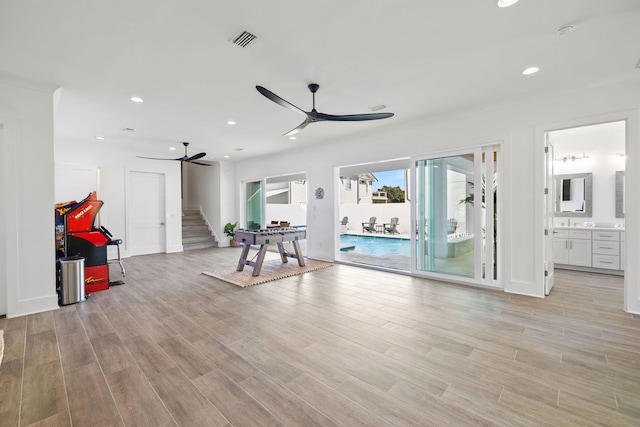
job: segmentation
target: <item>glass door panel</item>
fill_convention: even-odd
[[[262,228],[263,220],[263,209],[262,186],[262,181],[256,181],[254,182],[247,182],[245,186],[246,204],[246,229],[251,230]]]
[[[416,228],[415,260],[415,273],[455,276],[460,281],[498,287],[500,278],[498,262],[501,249],[500,241],[499,202],[498,184],[499,176],[499,145],[473,149],[469,152],[445,157],[415,159],[416,194],[415,207]]]
[[[476,196],[475,181],[476,171],[475,152],[467,154],[416,161],[417,192],[416,211],[417,223],[416,270],[472,278],[476,277],[477,264],[475,258],[477,231],[483,227],[479,222],[480,216],[473,207]]]

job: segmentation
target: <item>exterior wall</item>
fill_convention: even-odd
[[[373,193],[371,181],[351,179],[350,182],[351,188],[348,190],[349,183],[347,178],[339,178],[339,190],[341,203],[368,204],[373,204],[372,192]]]
[[[291,204],[294,205],[307,204],[307,188],[306,181],[294,181],[290,183]]]

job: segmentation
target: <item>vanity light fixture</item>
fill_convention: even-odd
[[[143,103],[144,101],[143,99],[137,96],[134,96],[129,99],[132,101],[138,103]]]
[[[590,155],[584,153],[580,156],[572,155],[567,155],[562,157],[558,157],[554,159],[557,161],[562,161],[566,163],[570,159],[573,163],[577,160],[585,159],[590,158]]]
[[[539,70],[539,68],[534,66],[524,69],[521,73],[523,74],[521,75],[531,75],[537,73]]]
[[[511,6],[517,2],[519,0],[498,0],[497,3],[498,7],[502,7],[502,8]]]

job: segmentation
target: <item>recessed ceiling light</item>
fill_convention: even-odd
[[[231,158],[230,157],[229,155],[224,155],[223,157],[227,159]]]
[[[290,136],[289,139],[291,140],[295,140],[298,139],[294,136]]]
[[[229,125],[235,125],[236,123],[236,122],[232,120],[228,120],[226,123]]]
[[[138,103],[143,103],[144,101],[143,99],[137,96],[134,96],[129,99],[132,101]]]
[[[537,73],[539,70],[539,68],[534,66],[533,67],[529,67],[523,70],[522,73],[524,75],[529,75]]]
[[[103,140],[106,139],[102,136],[95,136],[95,139],[99,140]]]
[[[176,147],[169,147],[169,150],[173,151],[177,150]]]
[[[511,6],[517,2],[519,0],[498,0],[497,5],[500,7],[507,7]]]

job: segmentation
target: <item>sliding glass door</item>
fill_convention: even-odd
[[[415,272],[438,276],[455,276],[459,280],[496,286],[498,278],[497,259],[498,218],[497,213],[497,166],[498,154],[497,147],[487,147],[449,156],[419,159],[415,161],[416,192],[415,215],[416,221]]]
[[[263,199],[262,194],[263,185],[262,181],[245,182],[246,212],[246,229],[250,230],[262,228],[263,222]]]

